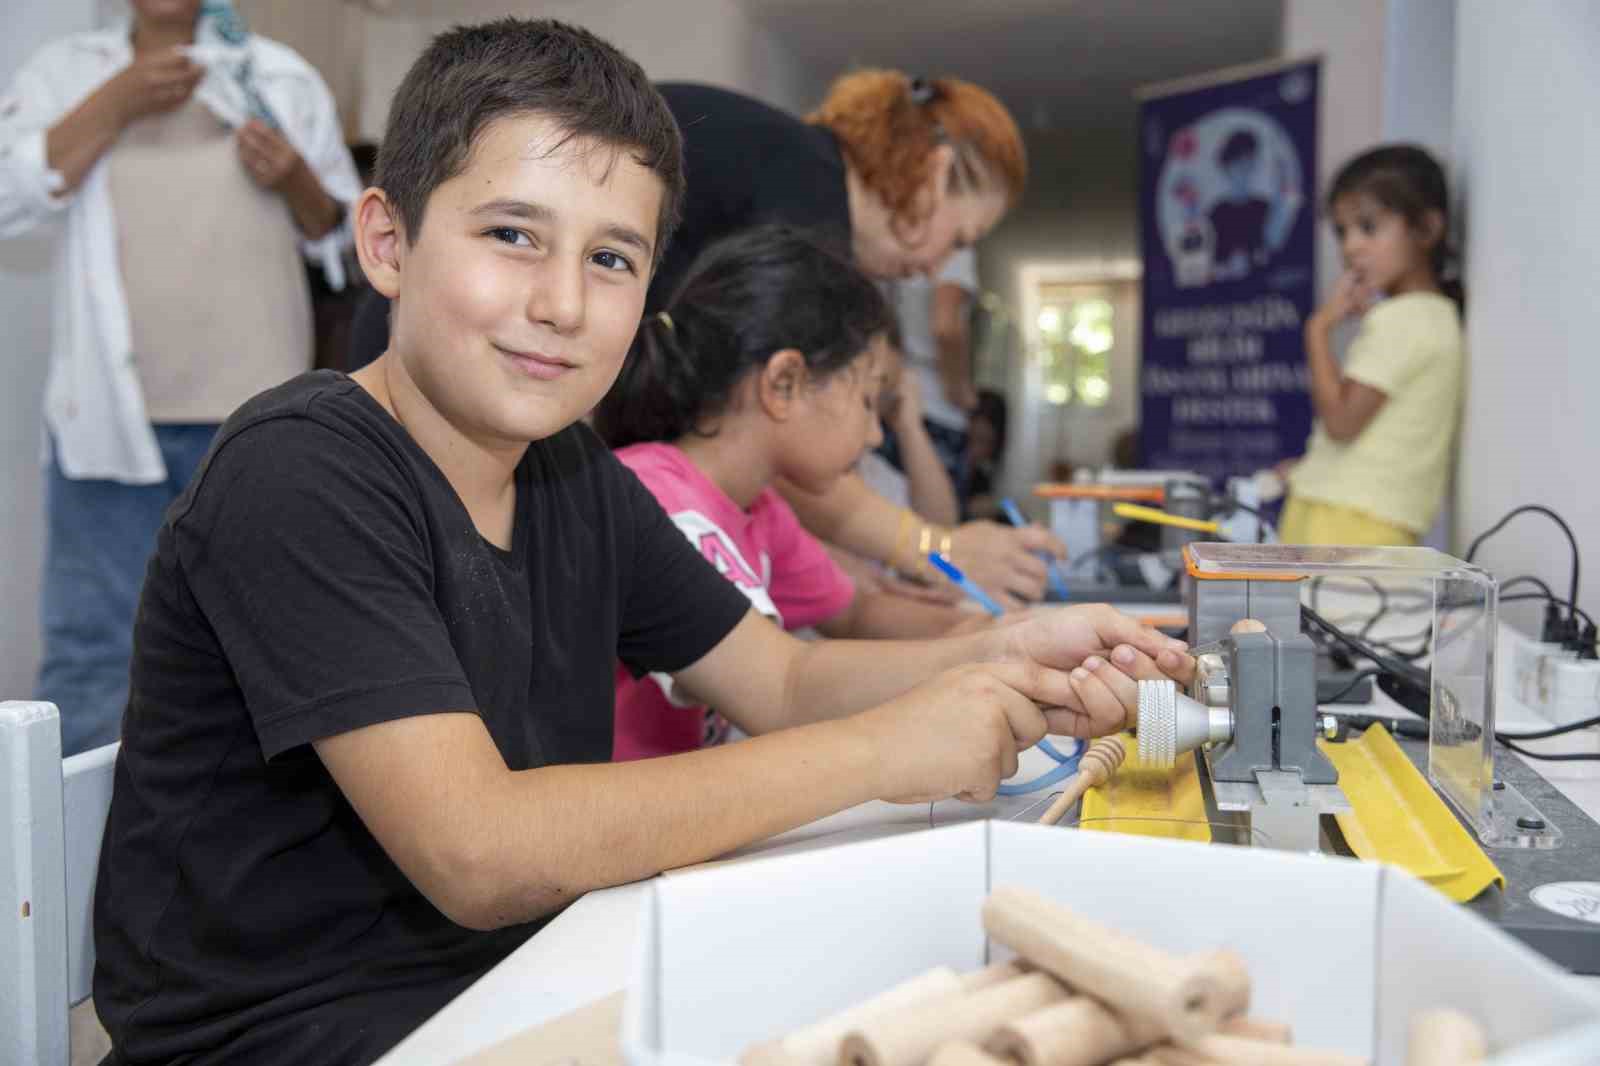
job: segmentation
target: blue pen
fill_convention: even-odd
[[[997,603],[975,583],[970,580],[955,566],[937,552],[928,554],[929,561],[946,576],[969,597],[991,615],[998,616],[1003,613],[1003,608]]]
[[[1054,561],[1048,554],[1041,552],[1039,554],[1046,564],[1048,577],[1052,591],[1058,599],[1064,601],[1069,598],[1068,588]],[[1028,524],[1026,519],[1012,499],[1008,497],[1001,500],[1001,507],[1010,523],[1020,529]]]

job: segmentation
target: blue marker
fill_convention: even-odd
[[[1047,553],[1039,552],[1047,567],[1047,572],[1051,590],[1058,600],[1066,601],[1069,597],[1068,588],[1053,559]],[[1001,500],[1001,506],[1009,522],[1016,527],[1021,528],[1029,524],[1012,499],[1008,497]]]
[[[937,552],[928,554],[929,561],[946,576],[969,597],[991,615],[998,616],[1003,613],[1003,608],[997,603],[975,583],[968,578],[955,566]]]

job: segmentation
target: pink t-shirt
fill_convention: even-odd
[[[814,537],[805,531],[786,502],[770,488],[763,490],[747,510],[740,508],[679,449],[664,443],[630,445],[615,455],[637,475],[683,533],[723,575],[741,589],[759,611],[790,630],[814,625],[845,611],[854,595],[853,583]],[[635,678],[619,664],[616,676],[614,760],[623,761],[692,750],[721,739],[727,728],[720,718],[699,706],[683,706],[670,699],[671,678],[665,674]]]

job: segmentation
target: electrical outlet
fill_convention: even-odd
[[[1577,659],[1577,652],[1563,650],[1542,656],[1537,673],[1537,690],[1540,700],[1535,706],[1539,713],[1557,726],[1600,715],[1600,661]]]

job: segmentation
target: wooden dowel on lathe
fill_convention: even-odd
[[[965,1041],[948,1042],[941,1046],[928,1061],[927,1066],[1009,1066],[1004,1061],[989,1054],[971,1042]]]
[[[1032,973],[954,997],[944,997],[868,1019],[846,1036],[840,1050],[839,1066],[921,1066],[934,1050],[950,1041],[981,1042],[1004,1022],[1066,998],[1067,992],[1058,981],[1046,973]]]
[[[1125,1016],[1150,1023],[1182,1043],[1213,1031],[1229,1013],[1229,990],[1205,966],[1200,967],[1089,920],[1035,892],[1016,888],[1000,888],[991,893],[983,907],[983,924],[988,935],[1073,988],[1085,991]]]
[[[1112,736],[1095,740],[1081,758],[1078,771],[1065,782],[1061,793],[1038,820],[1040,824],[1055,825],[1089,789],[1105,783],[1114,774],[1125,758],[1125,746],[1119,737]]]
[[[1023,1066],[1098,1066],[1120,1056],[1135,1054],[1162,1039],[1164,1034],[1160,1028],[1149,1023],[1122,1018],[1094,999],[1079,996],[1024,1016],[1001,1026],[985,1044],[987,1049]]]
[[[740,1059],[742,1066],[779,1066],[784,1062],[800,1066],[831,1066],[838,1061],[840,1043],[846,1033],[866,1019],[918,1003],[961,994],[964,990],[964,978],[951,968],[940,966],[908,979],[861,1003],[790,1033],[778,1040],[751,1048]]]
[[[1406,1066],[1469,1066],[1483,1061],[1488,1055],[1488,1042],[1482,1027],[1471,1017],[1455,1009],[1437,1008],[1418,1013],[1411,1019]]]
[[[1269,1043],[1288,1044],[1292,1043],[1292,1028],[1288,1024],[1249,1017],[1233,1017],[1223,1021],[1218,1030],[1219,1034],[1237,1036]]]

